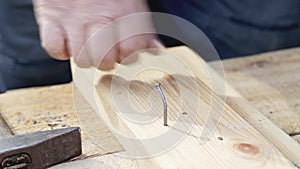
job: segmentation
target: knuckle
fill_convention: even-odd
[[[122,49],[120,49],[123,56],[124,57],[126,57],[134,53],[144,49],[146,48],[146,44],[144,42],[137,40],[133,42],[136,42],[134,43],[124,43],[120,48]]]
[[[103,70],[109,70],[113,68],[115,63],[116,63],[116,61],[114,57],[110,55],[107,55],[101,59],[97,64],[96,67],[97,65],[98,69]]]
[[[103,63],[100,63],[99,66],[97,66],[99,70],[110,70],[115,66],[107,64]]]
[[[64,50],[64,49],[63,45],[59,44],[56,44],[46,43],[46,41],[42,41],[41,45],[44,50],[52,57],[59,60],[65,60],[69,58]]]
[[[91,66],[92,65],[88,59],[86,58],[74,57],[74,62],[75,60],[76,65],[82,68],[86,68]]]
[[[121,48],[122,58],[123,58],[127,57],[137,51],[139,49],[132,47],[128,46],[124,46]]]

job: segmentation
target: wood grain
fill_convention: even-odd
[[[222,81],[207,65],[204,61],[199,58],[192,52],[185,47],[169,49],[168,51],[177,57],[184,65],[179,64],[172,58],[158,57],[154,58],[146,54],[140,55],[139,60],[135,65],[131,65],[130,68],[145,68],[145,65],[154,63],[159,67],[165,67],[168,72],[172,72],[172,74],[168,74],[159,69],[154,70],[150,69],[136,73],[130,80],[126,77],[122,77],[122,73],[126,76],[126,68],[119,67],[122,71],[119,75],[115,72],[97,72],[96,81],[88,75],[89,71],[82,69],[83,81],[90,81],[80,88],[85,97],[93,97],[88,90],[95,82],[95,88],[98,92],[95,98],[98,104],[91,103],[93,107],[98,107],[105,122],[117,131],[134,139],[134,144],[126,142],[120,136],[116,136],[124,147],[125,152],[135,148],[135,152],[140,152],[153,153],[153,148],[141,140],[159,136],[166,132],[186,134],[186,137],[175,147],[156,157],[145,159],[155,168],[293,168],[291,161],[287,160],[282,153],[283,152],[290,160],[299,161],[299,146],[267,119],[260,115],[258,111],[251,107],[237,92],[227,85],[226,89],[226,93],[222,93]],[[165,128],[162,124],[162,118],[159,114],[161,105],[160,101],[153,91],[153,87],[156,82],[161,82],[168,99],[169,107],[169,126]],[[210,120],[217,128],[203,145],[199,143],[200,133],[204,130],[210,113],[222,113],[220,118],[217,116],[212,116]],[[142,124],[137,124],[125,117],[119,116],[123,111],[129,117],[144,117],[148,119],[155,117],[153,121]],[[182,74],[182,67],[188,67],[195,77]],[[140,112],[148,112],[144,113],[128,112],[128,105],[130,105]],[[186,94],[191,96],[196,95],[196,99],[181,98],[178,96]],[[191,130],[186,130],[190,121],[191,119],[196,121]],[[217,79],[217,87],[212,90],[212,86],[211,79]],[[228,103],[223,102],[222,97],[225,94],[230,98]],[[193,115],[198,109],[202,112],[195,118]],[[246,122],[258,120],[256,118],[265,120],[263,122]],[[188,112],[187,116],[182,118],[183,112]],[[290,145],[280,145],[288,142]],[[196,88],[192,85],[196,81]],[[130,81],[130,87],[126,86]],[[214,103],[212,97],[217,100]],[[174,124],[180,123],[179,127]],[[262,128],[262,132],[257,131]],[[194,107],[195,104],[200,107]]]
[[[300,51],[299,47],[294,49],[291,49],[268,53],[252,56],[232,59],[224,60],[223,64],[226,75],[226,81],[251,103],[254,107],[265,115],[269,119],[288,134],[296,136],[300,131],[300,74],[299,76],[300,68],[300,57],[299,55]],[[224,73],[216,61],[209,64],[218,72]],[[299,142],[300,142],[299,137],[293,137]]]
[[[1,114],[6,121],[13,133],[17,135],[27,133],[43,130],[48,130],[52,129],[77,126],[81,126],[78,118],[78,114],[84,116],[80,119],[86,119],[93,123],[93,116],[85,116],[81,113],[75,113],[78,112],[82,112],[82,110],[76,110],[73,101],[73,94],[78,94],[75,88],[72,92],[72,85],[68,84],[64,85],[60,85],[49,87],[33,88],[16,90],[0,95],[0,110]],[[102,155],[123,150],[122,146],[118,142],[105,126],[97,124],[98,125],[94,125],[94,134],[102,137],[101,148],[93,142],[82,128],[83,150],[83,155],[78,158],[81,159],[93,156]],[[90,108],[87,108],[87,103],[83,97],[76,97],[84,109],[85,112],[89,112],[94,111]]]
[[[249,100],[250,103],[273,122],[289,133],[297,131],[299,106],[295,103],[299,103],[299,96],[297,95],[300,88],[296,79],[300,64],[299,57],[300,49],[291,49],[282,51],[269,53],[261,55],[227,60],[223,62],[225,70],[227,81],[232,86],[240,93]],[[41,129],[51,129],[51,125],[55,127],[70,126],[78,126],[79,124],[73,103],[72,92],[72,84],[68,84],[51,87],[44,87],[29,89],[24,89],[13,91],[0,95],[0,112],[5,109],[4,117],[15,133],[19,134],[34,131]],[[124,158],[114,155],[98,156],[107,153],[102,150],[99,154],[99,148],[89,139],[85,139],[84,148],[85,156],[79,158],[80,161],[62,164],[54,168],[95,168],[99,167],[108,168],[145,168],[145,166],[151,166],[159,168],[153,160],[146,161]],[[247,144],[242,144],[234,147],[242,150],[250,148],[254,153],[258,151]],[[26,116],[34,117],[42,120],[26,123],[27,119]],[[217,134],[216,141],[225,144],[226,139],[219,140],[221,136]],[[213,63],[209,63],[219,72],[220,65]],[[25,106],[28,103],[34,104],[31,110]],[[228,125],[228,128],[241,128],[241,126]],[[89,115],[87,121],[94,119],[99,119]],[[44,118],[42,117],[47,111],[52,112]],[[82,109],[88,111],[94,111],[87,107]],[[285,106],[281,107],[280,103],[282,99]],[[56,121],[56,117],[65,117],[60,120]],[[296,140],[300,141],[300,136],[295,136]],[[76,97],[78,102],[81,102],[80,97]],[[290,78],[288,74],[291,74],[294,78]],[[274,112],[270,113],[271,107]],[[274,165],[277,165],[276,158]],[[290,144],[287,140],[285,144]],[[120,146],[118,150],[123,150]],[[46,107],[42,106],[47,103]],[[259,73],[255,73],[258,69]],[[283,95],[285,97],[277,97]],[[280,162],[282,159],[278,157]],[[277,78],[276,74],[280,75]],[[58,99],[57,95],[61,96]],[[211,154],[215,153],[212,150]],[[103,139],[108,141],[110,139]],[[274,95],[275,97],[269,97]]]

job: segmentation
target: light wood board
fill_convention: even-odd
[[[277,99],[283,99],[283,102],[291,103],[295,103],[299,102],[299,97],[297,93],[284,91],[299,91],[300,87],[294,79],[298,78],[289,78],[289,73],[294,77],[298,73],[297,69],[300,65],[299,57],[300,49],[292,49],[255,56],[226,60],[223,62],[228,82],[249,100],[256,108],[262,112],[276,124],[287,123],[279,126],[287,132],[293,132],[298,128],[289,126],[297,126],[297,112],[299,112],[296,104],[288,104],[282,108],[281,104],[273,106]],[[73,103],[72,92],[72,84],[66,84],[57,86],[15,90],[0,95],[0,112],[4,110],[3,116],[15,133],[20,133],[35,131],[41,129],[51,129],[51,124],[55,128],[65,126],[78,126],[79,124]],[[67,163],[60,165],[54,168],[97,168],[95,167],[109,168],[107,166],[114,168],[144,168],[149,165],[136,160],[118,157],[114,155],[104,155],[106,156],[96,157],[78,161],[73,163]],[[87,154],[79,159],[95,156],[107,153],[103,150],[95,149],[95,145],[91,144],[91,141],[84,141],[89,143],[84,144],[84,149]],[[26,116],[34,117],[41,120],[36,124],[29,122],[20,122],[17,119],[25,118],[19,116]],[[61,119],[62,121],[51,123],[57,116],[61,117],[66,114],[69,115]],[[278,89],[285,97],[280,98],[276,97],[269,97],[274,95],[278,96]],[[28,103],[34,103],[31,110],[24,108]],[[52,112],[46,119],[41,116],[47,111]],[[219,72],[219,66],[213,63],[209,63]],[[264,90],[266,85],[273,89],[266,92]],[[268,113],[271,108],[276,113]],[[287,140],[284,144],[288,145],[291,143]],[[40,106],[46,103],[49,105],[45,107]],[[280,88],[274,88],[273,86],[284,86]],[[271,74],[275,78],[268,78]],[[252,78],[257,80],[254,84]],[[258,69],[260,73],[254,73]],[[290,84],[286,88],[284,84]],[[288,116],[286,116],[286,112],[290,112]],[[243,81],[238,79],[243,77]],[[280,74],[277,78],[276,74]],[[55,97],[60,94],[60,97]]]
[[[219,78],[210,68],[207,64],[188,49],[183,47],[180,47],[167,50],[174,55],[192,71],[196,77],[196,88],[191,85],[195,79],[181,74],[182,65],[177,63],[172,59],[167,60],[163,57],[151,58],[152,56],[145,54],[139,57],[140,61],[135,64],[144,66],[157,58],[156,66],[165,67],[172,72],[176,72],[179,74],[172,74],[171,76],[156,70],[148,70],[137,74],[129,89],[130,97],[127,99],[131,100],[130,104],[141,110],[145,110],[149,109],[149,92],[153,91],[154,82],[162,82],[170,106],[169,111],[169,127],[164,127],[161,123],[162,121],[161,116],[157,116],[158,109],[154,109],[161,105],[159,99],[153,95],[151,104],[156,105],[150,114],[158,117],[152,124],[141,126],[134,124],[127,119],[117,114],[127,110],[122,107],[115,107],[115,99],[119,99],[119,103],[125,106],[129,104],[126,100],[127,95],[123,95],[126,91],[127,78],[119,77],[115,78],[116,83],[112,83],[112,79],[114,74],[99,72],[96,78],[97,85],[93,87],[99,94],[84,90],[94,86],[94,77],[86,73],[90,72],[83,69],[81,81],[88,81],[84,86],[78,87],[89,101],[92,95],[96,94],[97,104],[90,102],[94,108],[99,108],[104,118],[106,123],[124,134],[137,139],[136,146],[140,152],[151,152],[152,150],[143,143],[139,144],[139,139],[155,136],[159,135],[167,131],[178,132],[185,132],[184,124],[181,129],[172,126],[179,121],[183,111],[188,113],[182,122],[183,125],[192,115],[196,108],[188,106],[183,110],[179,103],[188,104],[195,102],[199,105],[201,112],[197,117],[194,125],[190,132],[183,133],[187,135],[183,141],[175,147],[167,152],[157,157],[140,160],[152,165],[150,168],[294,168],[291,161],[299,162],[299,146],[288,136],[255,109],[233,89],[227,85],[226,90],[227,101],[224,107],[222,107],[221,90],[223,80]],[[216,130],[205,144],[199,144],[199,132],[203,130],[206,119],[209,115],[210,107],[213,113],[219,112],[223,112],[221,119],[217,118],[212,120],[217,126]],[[178,100],[178,95],[185,95],[181,91],[189,92],[191,95],[196,94],[199,100],[185,99],[187,100]],[[129,145],[118,137],[126,152],[135,147]],[[215,89],[211,91],[211,77],[218,81]],[[216,104],[211,104],[211,97],[217,100]],[[112,89],[112,84],[116,84],[115,88]],[[120,90],[114,94],[114,89]],[[142,116],[149,116],[149,114],[142,114]],[[178,90],[177,84],[182,87]],[[114,96],[119,93],[119,97]],[[288,142],[288,145],[283,145]]]
[[[251,103],[255,107],[279,127],[292,136],[300,135],[300,67],[300,48],[294,48],[275,52],[271,52],[258,55],[238,58],[226,60],[222,61],[226,75],[226,81]],[[218,72],[222,72],[223,71],[216,61],[209,64]],[[300,139],[297,140],[300,144]],[[295,137],[296,139],[300,137]]]

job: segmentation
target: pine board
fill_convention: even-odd
[[[284,51],[256,56],[247,57],[238,59],[227,60],[223,62],[228,82],[233,86],[257,108],[276,124],[283,123],[286,121],[286,125],[278,125],[287,132],[293,132],[298,127],[290,127],[289,124],[293,126],[299,124],[296,117],[299,110],[296,104],[289,104],[281,108],[280,103],[278,106],[276,101],[279,97],[268,97],[273,95],[278,96],[277,88],[285,97],[279,98],[288,103],[297,103],[299,98],[296,94],[290,91],[298,91],[299,86],[297,80],[297,68],[299,71],[299,55],[300,49],[293,49]],[[16,90],[0,95],[0,111],[4,116],[5,119],[16,134],[20,134],[35,131],[42,129],[48,129],[65,126],[78,126],[79,122],[75,113],[72,98],[72,84],[67,84],[58,86]],[[107,151],[101,150],[93,144],[91,140],[86,137],[84,145],[85,156],[78,158],[82,160],[59,165],[55,168],[94,168],[97,166],[104,168],[108,166],[112,168],[145,168],[145,166],[157,166],[153,160],[145,161],[123,158],[113,155],[107,155],[99,157],[91,157],[107,154]],[[110,144],[106,147],[115,147],[117,152],[123,149],[117,144]],[[26,118],[28,116],[40,121],[32,122]],[[93,111],[92,109],[82,105],[84,111]],[[269,89],[270,87],[277,86],[268,92],[258,89]],[[219,73],[219,65],[211,64]],[[283,139],[284,144],[289,145],[289,140]],[[33,104],[31,109],[28,108],[28,103]],[[271,106],[274,113],[268,113]],[[111,139],[103,139],[109,141],[114,140],[113,136]],[[253,81],[251,79],[255,79],[255,83],[248,83]],[[255,74],[256,68],[260,73]],[[57,118],[61,120],[56,121],[57,117],[65,117],[63,118]],[[58,99],[57,94],[58,92],[60,96]],[[271,74],[273,78],[268,78]],[[278,85],[283,87],[278,89]],[[285,112],[289,112],[287,117]],[[288,77],[290,73],[292,78]],[[47,114],[48,111],[53,113]],[[106,131],[103,135],[107,135]],[[276,74],[280,75],[277,78]],[[272,108],[273,103],[276,103]],[[104,143],[103,146],[108,143]],[[241,78],[244,80],[239,80]]]
[[[112,80],[116,72],[98,72],[95,81],[94,76],[90,76],[91,70],[82,69],[80,81],[89,82],[79,88],[86,98],[96,94],[96,103],[88,102],[95,108],[99,108],[107,124],[122,132],[124,134],[139,139],[160,134],[168,130],[173,130],[174,133],[184,131],[184,125],[180,128],[172,127],[182,112],[182,107],[178,106],[180,102],[177,98],[179,94],[178,91],[186,91],[190,94],[196,94],[199,99],[199,105],[202,111],[196,119],[196,123],[183,141],[177,146],[166,153],[157,157],[145,159],[144,162],[151,164],[151,168],[258,168],[294,168],[290,160],[299,162],[299,146],[287,135],[279,129],[265,117],[263,116],[235,91],[228,84],[226,90],[227,101],[223,108],[221,97],[222,95],[220,85],[212,91],[211,88],[210,77],[212,76],[220,82],[216,84],[222,84],[223,80],[219,78],[202,59],[186,48],[182,47],[169,49],[168,51],[180,59],[196,76],[197,88],[191,87],[192,82],[191,78],[180,74],[181,65],[179,65],[171,59],[164,59],[164,57],[155,58],[146,54],[140,56],[136,66],[144,66],[156,59],[159,59],[155,63],[179,74],[171,74],[171,76],[156,70],[155,71],[149,70],[139,73],[134,80],[131,78],[131,85],[129,89],[131,103],[138,109],[147,110],[149,107],[149,92],[153,91],[153,87],[156,82],[162,82],[170,105],[170,126],[166,129],[161,123],[161,115],[153,124],[141,126],[136,125],[121,117],[117,113],[127,110],[125,108],[128,103],[124,94],[126,90],[125,86],[129,79],[118,77],[115,79],[118,85],[114,89],[119,89],[120,96],[116,98],[112,96],[111,88]],[[224,112],[216,131],[205,144],[199,144],[198,136],[203,127],[210,108],[215,112]],[[136,152],[151,152],[144,142],[137,141],[133,143],[137,148]],[[158,98],[153,95],[151,102],[154,108],[150,115],[156,116],[158,112],[162,112],[156,109],[160,104]],[[132,144],[128,144],[118,137],[117,137],[126,151],[136,148]],[[190,113],[182,122],[183,125],[187,121],[195,108],[187,106],[184,111]],[[217,97],[217,103],[211,107],[211,96]],[[113,99],[119,99],[119,103],[123,106],[115,108]],[[85,89],[95,87],[95,94]],[[192,104],[193,100],[182,100],[186,104]],[[174,83],[179,83],[183,87],[178,90]],[[220,119],[215,119],[212,121],[217,123]],[[175,78],[180,81],[174,82]],[[144,114],[141,116],[146,116],[150,114]],[[209,76],[206,71],[210,72]],[[285,145],[288,141],[289,145]]]
[[[238,58],[225,60],[222,62],[226,73],[226,81],[251,103],[252,107],[253,106],[261,112],[275,124],[296,139],[300,144],[300,139],[296,136],[300,134],[300,74],[300,55],[299,57],[300,48],[294,48],[275,52],[271,52],[258,55]],[[222,71],[217,63],[213,62],[209,64],[218,72],[222,72]]]

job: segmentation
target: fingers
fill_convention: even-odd
[[[108,70],[114,68],[115,63],[117,62],[117,58],[119,54],[119,49],[117,45],[117,41],[116,26],[115,24],[110,24],[106,25],[100,24],[96,24],[89,27],[89,39],[86,47],[88,48],[91,59],[92,57],[93,63],[91,64],[101,70]]]
[[[116,62],[120,62],[125,63],[125,59],[130,62],[135,61],[134,57],[127,57],[137,51],[157,47],[153,42],[154,36],[150,35],[154,33],[150,13],[140,13],[148,10],[145,0],[123,1],[107,1],[103,0],[83,1],[78,1],[68,0],[63,2],[60,0],[47,1],[41,0],[35,0],[35,9],[38,22],[40,26],[42,45],[51,56],[57,59],[65,60],[72,56],[79,67],[85,67],[93,66],[103,70],[112,69]],[[109,24],[115,21],[122,17],[121,21],[113,24]],[[99,29],[98,33],[94,34]]]
[[[152,42],[155,37],[153,34],[155,33],[152,23],[151,19],[151,15],[148,13],[139,13],[137,14],[131,15],[124,17],[118,21],[119,35],[119,40],[121,41],[119,45],[120,49],[120,51],[118,59],[119,63],[126,64],[130,63],[134,61],[136,56],[131,54],[135,53],[133,52],[148,50],[150,46],[151,47],[155,46]]]
[[[155,55],[158,55],[160,52],[160,50],[164,50],[165,48],[165,46],[159,41],[157,36],[156,35],[151,39],[153,40],[150,40],[148,44],[148,48],[147,51]]]
[[[142,35],[138,35],[136,36],[130,37],[120,42],[119,44],[120,54],[119,52],[118,62],[123,64],[127,64],[132,62],[136,59],[134,55],[130,55],[133,54],[135,52],[146,49],[148,45],[148,38]],[[127,58],[126,60],[124,59]]]
[[[117,61],[116,56],[118,56],[118,51],[116,47],[115,47],[111,49],[104,57],[101,61],[99,61],[96,67],[101,70],[109,70],[114,68],[115,64]]]
[[[40,30],[41,44],[43,48],[47,51],[49,55],[56,59],[62,60],[66,60],[70,58],[67,47],[66,42],[64,38],[63,31],[61,27],[56,23],[54,22],[48,21],[46,22],[41,22],[40,25]]]
[[[66,28],[67,30],[68,48],[70,52],[70,54],[74,59],[74,60],[79,67],[83,67],[84,68],[89,67],[91,66],[93,62],[91,58],[90,57],[90,51],[85,47],[86,39],[86,35],[85,33],[86,31],[82,24],[77,24],[73,23],[75,24],[69,24]]]
[[[68,35],[68,44],[70,51],[71,55],[74,59],[77,65],[84,68],[92,66],[96,67],[101,70],[108,70],[113,68],[117,60],[117,56],[119,55],[119,50],[117,46],[115,46],[117,37],[116,39],[115,27],[112,25],[105,25],[94,23],[95,24],[75,25],[73,24],[71,27],[67,27],[68,32],[67,37]]]
[[[65,16],[64,11],[68,11],[68,8],[72,9],[73,1],[71,0],[67,0],[63,2],[59,0],[48,1],[40,0],[33,0],[35,15],[38,24],[40,28],[40,32],[41,44],[44,49],[48,52],[48,54],[54,58],[61,60],[66,60],[70,58],[67,45],[65,33],[63,27],[63,25],[58,18],[62,18]]]

